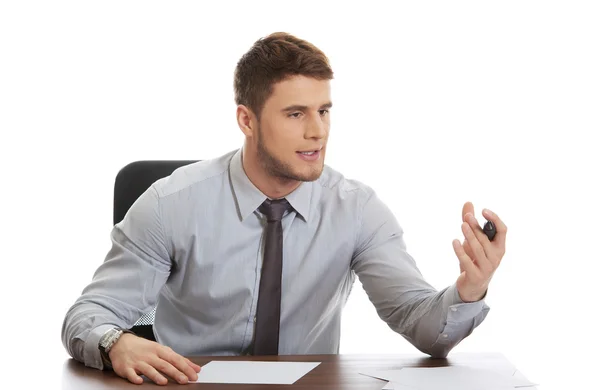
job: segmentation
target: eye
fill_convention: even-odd
[[[297,112],[289,114],[289,117],[295,118],[299,118],[301,114],[300,112]]]
[[[327,115],[329,112],[329,110],[327,109],[322,109],[324,110],[319,110],[320,115],[323,116]]]

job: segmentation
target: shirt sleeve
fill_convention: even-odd
[[[99,339],[111,327],[130,328],[142,315],[147,313],[155,306],[158,294],[169,276],[171,267],[171,257],[167,246],[163,227],[161,223],[159,196],[153,185],[134,203],[122,221],[113,227],[110,235],[112,246],[104,261],[96,271],[90,284],[85,287],[81,295],[70,308],[65,317],[62,328],[62,341],[67,351],[72,357],[88,366],[100,369],[104,369],[98,345]]]
[[[374,305],[381,319],[385,321],[391,329],[400,334],[419,350],[434,357],[446,357],[450,350],[471,333],[484,320],[490,308],[482,300],[470,303],[466,303],[461,300],[455,284],[440,291],[436,290],[424,279],[414,260],[407,252],[402,230],[392,212],[375,194],[371,193],[366,202],[359,222],[360,228],[351,266],[361,282],[370,300]]]

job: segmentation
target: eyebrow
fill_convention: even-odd
[[[310,107],[303,105],[292,105],[282,109],[283,112],[300,111],[304,111],[308,109]],[[320,106],[319,110],[324,109],[328,109],[332,107],[332,103],[328,102]]]

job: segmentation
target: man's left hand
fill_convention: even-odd
[[[459,240],[453,240],[453,246],[460,263],[461,273],[457,280],[457,288],[461,299],[465,302],[476,302],[484,297],[492,277],[499,265],[505,253],[505,246],[507,227],[496,214],[484,208],[482,215],[488,220],[494,223],[497,232],[492,242],[490,241],[479,225],[478,221],[474,216],[473,205],[468,201],[463,208],[463,219],[462,230],[466,240],[461,244]]]

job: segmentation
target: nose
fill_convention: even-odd
[[[305,130],[305,139],[321,139],[326,136],[329,129],[329,124],[325,121],[318,114],[317,117],[309,121]]]

